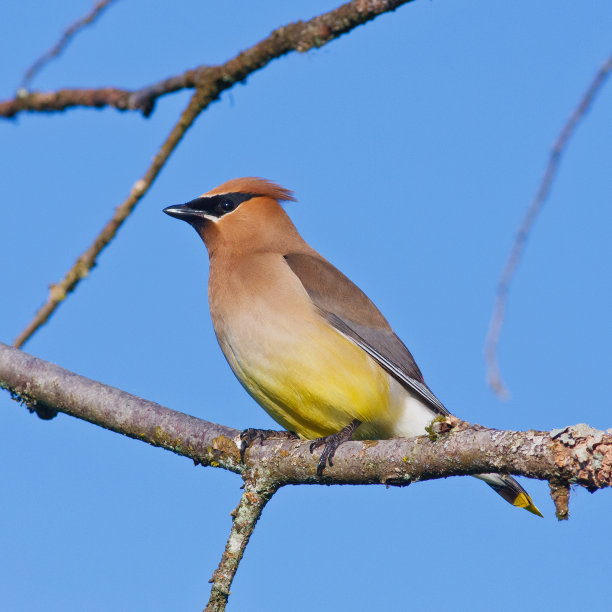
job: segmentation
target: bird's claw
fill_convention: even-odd
[[[254,441],[259,439],[260,446],[264,440],[271,438],[295,439],[297,436],[294,432],[249,428],[241,432],[240,437],[241,442],[240,451],[240,458],[242,463],[244,463],[245,452]]]
[[[316,439],[312,441],[309,448],[311,454],[317,448],[324,446],[317,468],[317,477],[322,477],[326,464],[333,468],[333,458],[338,447],[343,443],[351,440],[354,432],[361,423],[359,420],[355,419],[345,427],[337,433]]]
[[[315,449],[324,446],[322,453],[317,466],[317,476],[322,477],[326,465],[333,466],[333,457],[337,449],[344,440],[339,439],[339,434],[333,434],[328,436],[316,439],[310,445],[310,453],[313,453]]]

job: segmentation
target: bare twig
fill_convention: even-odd
[[[21,112],[59,112],[76,107],[101,109],[107,107],[113,107],[121,111],[135,110],[141,112],[146,118],[153,112],[155,102],[159,97],[185,89],[194,89],[201,75],[210,66],[201,66],[192,70],[188,70],[182,74],[163,79],[157,83],[133,91],[114,87],[64,89],[48,92],[28,92],[21,89],[15,98],[0,102],[0,117],[7,118],[12,118]]]
[[[0,102],[0,117],[7,118],[12,118],[21,112],[52,112],[63,111],[73,107],[96,108],[100,109],[109,106],[122,110],[143,110],[136,106],[131,108],[129,102],[132,91],[111,87],[93,89],[65,89],[49,92],[30,92],[20,91],[17,96],[13,99]]]
[[[20,86],[20,90],[27,91],[31,82],[36,74],[48,63],[62,53],[73,38],[78,32],[86,26],[92,24],[101,14],[114,0],[99,0],[88,13],[69,26],[63,33],[57,43],[50,48],[42,55],[29,67],[25,73]]]
[[[168,137],[156,155],[142,178],[135,183],[125,201],[116,208],[112,217],[107,223],[91,245],[77,260],[73,266],[59,283],[51,285],[49,297],[46,302],[37,312],[32,320],[14,341],[14,345],[18,347],[22,346],[32,334],[46,322],[69,293],[73,291],[81,280],[87,276],[96,263],[98,256],[114,237],[121,226],[147,191],[184,135],[201,111],[201,101],[196,92]]]
[[[501,377],[497,353],[500,335],[504,320],[509,288],[534,223],[550,191],[551,185],[556,175],[560,161],[569,140],[580,121],[584,117],[612,70],[612,56],[610,56],[594,76],[578,105],[569,117],[552,147],[546,168],[534,197],[528,208],[516,234],[514,242],[498,283],[494,307],[485,344],[485,356],[487,372],[487,380],[496,393],[503,397],[508,396],[508,391]]]
[[[210,581],[212,585],[210,597],[205,612],[221,612],[225,610],[233,580],[249,540],[265,506],[277,489],[264,482],[257,482],[245,480],[245,490],[236,509],[231,513],[233,518],[232,526],[228,540],[219,565]]]
[[[292,51],[305,52],[315,47],[321,47],[358,26],[414,0],[353,0],[329,12],[316,17],[306,22],[299,21],[276,29],[268,37],[219,68],[226,71],[225,76],[228,80],[221,89],[219,93],[261,68],[271,61]],[[187,88],[196,88],[201,74],[210,66],[201,66],[185,73],[167,78],[151,86],[133,91],[110,87],[94,89],[65,89],[54,92],[34,92],[20,91],[14,99],[0,102],[0,117],[11,118],[20,112],[53,112],[75,107],[88,107],[99,108],[110,106],[122,110],[141,110],[146,117],[151,113],[155,101],[158,97]],[[238,67],[236,61],[244,63],[243,69],[238,69],[235,77],[230,73]]]
[[[200,113],[224,91],[274,60],[292,51],[304,52],[314,47],[320,47],[381,14],[414,0],[354,0],[336,9],[305,22],[298,22],[276,29],[264,40],[220,66],[210,67],[196,73],[196,91],[190,103],[143,177],[136,182],[126,200],[116,210],[114,215],[103,229],[94,242],[80,257],[60,282],[51,286],[49,297],[27,326],[14,341],[15,346],[20,347],[46,322],[65,298],[92,269],[100,253],[108,244],[139,201],[147,192],[157,175],[184,134]]]

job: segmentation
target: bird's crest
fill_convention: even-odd
[[[268,197],[279,201],[296,201],[293,192],[274,183],[265,179],[254,177],[243,177],[230,180],[216,187],[202,196],[209,196],[230,193],[249,193],[254,195]]]

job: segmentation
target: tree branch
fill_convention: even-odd
[[[135,90],[129,90],[113,87],[91,88],[70,88],[47,92],[28,92],[21,89],[13,99],[0,102],[0,117],[7,118],[13,118],[21,112],[61,112],[75,107],[100,109],[111,106],[120,111],[136,110],[142,112],[143,116],[148,117],[152,113],[156,99],[164,95],[186,89],[194,89],[200,75],[211,67],[207,66],[202,66],[193,70],[189,70],[182,74],[166,78],[152,85]]]
[[[65,30],[56,44],[54,45],[41,56],[27,69],[21,82],[20,89],[27,92],[30,84],[35,75],[49,62],[61,54],[69,43],[78,32],[86,26],[92,24],[101,14],[114,0],[99,0],[87,14],[80,18],[72,24]]]
[[[353,0],[331,11],[304,22],[300,21],[279,27],[263,40],[226,63],[215,67],[203,66],[163,80],[152,86],[133,91],[109,87],[96,89],[66,89],[55,92],[24,92],[13,99],[0,102],[0,117],[10,118],[23,111],[36,112],[46,112],[61,111],[78,106],[99,108],[111,106],[121,110],[141,110],[146,117],[152,111],[155,100],[160,96],[187,88],[197,88],[201,73],[213,68],[221,78],[211,83],[216,90],[216,95],[209,91],[212,96],[211,101],[217,99],[220,93],[265,66],[271,61],[293,51],[303,53],[315,47],[321,47],[344,34],[384,13],[391,11],[414,0]],[[144,98],[147,103],[137,103]]]
[[[31,412],[43,410],[46,417],[50,411],[62,412],[110,430],[190,458],[198,464],[220,467],[240,474],[244,468],[240,463],[240,455],[234,440],[240,434],[237,430],[212,423],[170,409],[84,377],[0,343],[0,387],[8,390],[14,399],[26,405]]]
[[[141,179],[135,183],[126,200],[116,209],[114,214],[90,247],[81,255],[59,283],[51,285],[49,297],[30,322],[14,341],[14,346],[21,347],[41,326],[45,324],[69,293],[75,290],[81,280],[87,276],[96,263],[98,256],[114,237],[121,226],[147,191],[186,132],[201,112],[219,97],[221,93],[254,72],[264,67],[271,61],[293,51],[305,52],[314,47],[320,47],[381,14],[413,0],[353,0],[336,9],[305,22],[297,22],[277,29],[262,41],[221,66],[205,67],[191,71],[189,77],[165,79],[165,85],[153,86],[146,95],[141,90],[133,103],[150,110],[158,93],[172,87],[174,91],[181,87],[182,79],[189,83],[192,78],[196,90],[187,108]]]
[[[257,482],[250,480],[246,480],[245,489],[238,506],[231,514],[233,518],[232,526],[228,540],[219,565],[210,581],[212,583],[211,594],[205,612],[222,612],[226,607],[231,585],[249,540],[265,506],[277,489],[265,482]]]
[[[434,422],[427,435],[415,438],[344,443],[335,454],[333,467],[329,467],[322,478],[317,477],[318,457],[310,452],[310,443],[281,436],[253,444],[246,452],[244,465],[240,460],[240,440],[238,431],[178,412],[81,376],[0,343],[0,387],[8,390],[13,398],[44,418],[50,418],[59,411],[190,458],[197,464],[223,468],[241,475],[245,483],[245,491],[233,516],[232,529],[219,565],[211,580],[213,584],[206,611],[221,611],[225,609],[232,582],[250,537],[265,505],[278,488],[288,484],[384,484],[388,486],[406,486],[414,482],[450,476],[497,472],[548,480],[559,520],[568,519],[569,484],[579,484],[592,492],[612,485],[612,430],[600,431],[583,424],[552,431],[500,431],[466,423],[454,417]]]
[[[568,142],[580,121],[586,114],[612,70],[612,57],[611,55],[596,73],[579,103],[569,117],[552,147],[546,168],[535,195],[526,212],[517,232],[511,249],[498,283],[494,306],[485,343],[485,357],[488,383],[499,396],[506,397],[510,394],[501,377],[497,353],[500,335],[505,316],[509,289],[533,226],[550,192],[552,183],[557,173],[559,164]]]
[[[75,263],[60,282],[51,285],[48,299],[36,313],[30,322],[14,341],[15,347],[21,347],[41,326],[45,324],[61,303],[89,273],[96,264],[99,255],[115,236],[122,224],[127,219],[138,203],[146,193],[170,156],[201,111],[202,97],[196,92],[164,143],[153,159],[145,174],[133,186],[125,201],[116,208],[112,217],[85,252],[81,254]]]
[[[318,456],[309,452],[309,442],[276,438],[253,444],[246,452],[244,465],[240,463],[239,431],[177,412],[76,374],[0,343],[0,385],[35,412],[41,407],[62,412],[190,458],[200,464],[223,468],[241,474],[257,470],[258,478],[274,486],[290,484],[379,484],[405,486],[416,481],[489,472],[508,473],[567,484],[578,484],[592,491],[612,485],[612,430],[600,431],[583,424],[552,431],[502,431],[471,425],[453,417],[433,425],[431,435],[410,439],[400,438],[380,441],[348,442],[338,448],[333,467],[328,467],[322,480],[316,476]]]

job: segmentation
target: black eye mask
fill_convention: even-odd
[[[208,215],[219,218],[226,214],[235,210],[240,204],[257,196],[257,194],[249,193],[230,193],[208,196],[202,196],[184,204],[185,207],[198,212],[202,212]]]

